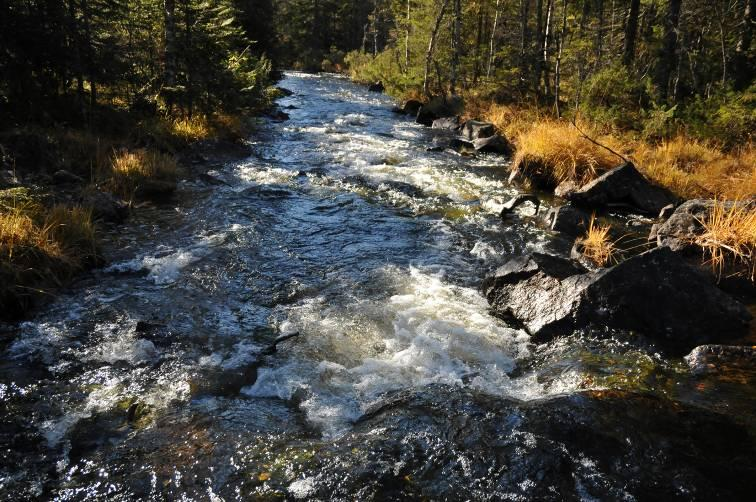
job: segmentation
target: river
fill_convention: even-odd
[[[294,94],[278,102],[292,118],[287,122],[260,121],[250,158],[217,166],[210,174],[225,184],[182,181],[173,203],[139,209],[129,224],[104,236],[110,265],[85,277],[26,322],[15,326],[0,347],[0,499],[232,500],[253,499],[389,500],[423,498],[437,500],[620,499],[738,497],[744,493],[742,474],[755,470],[750,437],[756,405],[749,381],[704,379],[691,374],[682,360],[669,359],[621,334],[570,334],[545,345],[533,345],[527,334],[492,316],[479,288],[483,278],[508,258],[533,250],[564,254],[571,244],[541,228],[527,203],[503,223],[496,209],[518,191],[506,183],[506,158],[493,155],[474,158],[428,149],[449,140],[448,136],[391,113],[392,100],[336,76],[289,73],[281,84]],[[727,464],[741,454],[741,471]],[[272,350],[275,339],[291,334]]]

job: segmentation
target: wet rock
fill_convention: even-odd
[[[744,371],[756,373],[756,347],[752,346],[720,345],[703,345],[692,350],[685,358],[692,372],[696,374],[721,373],[735,371]]]
[[[383,93],[385,91],[385,87],[381,81],[380,81],[373,83],[368,86],[368,91],[373,92],[379,93]]]
[[[404,103],[402,109],[404,114],[409,115],[416,116],[423,105],[420,101],[411,99]]]
[[[417,113],[416,122],[423,125],[432,126],[434,120],[445,117],[457,116],[461,114],[464,108],[463,102],[461,98],[457,96],[453,96],[447,99],[443,97],[434,97],[427,103],[423,104]]]
[[[57,171],[53,175],[53,179],[55,183],[66,184],[81,183],[85,180],[82,177],[68,171],[62,169]]]
[[[290,116],[286,113],[280,110],[276,109],[277,110],[272,111],[267,114],[269,118],[271,118],[273,121],[280,122],[286,121],[290,119]]]
[[[697,345],[733,339],[745,335],[752,317],[744,306],[718,289],[707,277],[688,265],[668,248],[657,248],[629,259],[615,266],[595,272],[582,273],[585,269],[572,261],[557,257],[536,253],[508,262],[484,281],[483,290],[494,311],[504,318],[514,319],[526,327],[536,342],[546,341],[554,337],[592,326],[638,332],[671,353],[685,353]]]
[[[137,197],[147,199],[162,199],[170,196],[176,191],[176,183],[172,181],[146,179],[140,183],[135,192]]]
[[[12,188],[19,185],[19,181],[13,171],[9,170],[0,170],[0,189]]]
[[[642,212],[656,215],[666,206],[675,202],[674,196],[664,189],[648,182],[632,163],[626,162],[602,175],[598,178],[585,185],[571,195],[569,199],[577,204],[593,208],[616,207],[628,206]]]
[[[662,220],[666,220],[667,219],[674,213],[675,209],[675,205],[674,204],[670,204],[661,209],[661,210],[659,214],[658,219]]]
[[[537,215],[540,207],[540,200],[534,194],[519,194],[508,201],[504,204],[500,213],[500,218],[504,219],[517,207],[527,202],[532,203],[535,207],[535,215]]]
[[[483,153],[492,153],[504,155],[511,155],[513,148],[510,142],[498,134],[490,137],[477,139],[473,142],[476,151]]]
[[[523,402],[477,393],[463,388],[438,385],[411,392],[405,391],[386,396],[360,419],[349,433],[320,451],[305,473],[309,498],[320,500],[351,500],[357,491],[366,500],[734,500],[747,500],[752,494],[756,447],[746,428],[721,414],[645,394],[625,392],[587,392]]]
[[[495,128],[493,124],[474,120],[468,120],[461,127],[460,133],[463,138],[469,141],[473,141],[477,139],[487,138],[495,135]]]
[[[282,95],[285,96],[291,96],[294,94],[293,91],[283,87],[276,87],[277,92]]]
[[[460,139],[456,138],[451,140],[449,147],[453,150],[461,154],[466,155],[473,155],[476,151],[475,146],[473,143]]]
[[[79,200],[80,206],[92,209],[92,215],[95,220],[99,220],[110,223],[121,223],[128,217],[129,211],[129,205],[125,202],[110,193],[94,189],[84,191]]]
[[[695,249],[694,241],[704,230],[702,223],[709,215],[715,204],[715,200],[693,199],[681,204],[664,223],[659,226],[657,233],[657,245],[662,246],[668,246],[674,251],[682,251]],[[726,210],[731,210],[737,203],[750,207],[756,207],[756,203],[751,201],[738,203],[731,201],[723,203]]]
[[[547,224],[551,230],[564,233],[576,237],[585,233],[589,225],[591,216],[587,212],[569,203],[559,207],[553,208],[548,212],[545,219]]]
[[[658,231],[660,226],[660,224],[656,223],[651,226],[647,240],[647,242],[656,242],[657,240]]]
[[[200,173],[197,177],[199,180],[207,184],[217,186],[228,185],[228,183],[221,179],[213,175],[206,173]]]
[[[393,106],[390,110],[392,113],[397,114],[405,114],[404,110],[401,108],[397,106]]]
[[[566,180],[558,184],[554,191],[554,195],[558,197],[564,198],[568,198],[575,192],[580,188],[574,181],[570,180]]]
[[[456,131],[459,127],[459,119],[458,115],[453,117],[445,117],[434,120],[432,124],[432,128],[435,129],[453,130]]]
[[[429,152],[441,152],[445,149],[441,146],[433,146],[435,147],[430,147],[426,148],[426,151]]]

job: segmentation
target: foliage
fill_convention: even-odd
[[[737,274],[745,275],[752,281],[756,281],[756,205],[748,204],[738,201],[728,208],[724,202],[717,201],[707,217],[700,221],[704,228],[704,232],[695,238],[695,243],[704,249],[704,253],[715,272],[721,276],[724,270],[730,265],[734,265]]]

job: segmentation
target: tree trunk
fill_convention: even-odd
[[[426,53],[424,78],[423,87],[423,91],[426,96],[430,98],[429,85],[430,87],[429,77],[433,54],[435,47],[437,37],[449,0],[443,0],[436,18],[433,30],[432,30],[431,35]]]
[[[662,50],[659,61],[658,84],[661,98],[666,101],[670,94],[670,80],[673,72],[677,67],[678,52],[677,48],[678,44],[678,31],[681,6],[682,0],[668,0],[668,7],[664,22],[665,24],[665,30]]]
[[[640,6],[640,0],[631,0],[629,11],[625,28],[623,51],[623,64],[628,67],[630,67],[634,59],[636,37],[637,33],[638,21]]]
[[[547,97],[551,94],[550,83],[550,77],[549,50],[551,42],[552,36],[551,30],[552,18],[554,7],[554,0],[549,0],[547,6],[546,22],[544,32],[544,40],[542,52],[543,62],[543,75],[544,93]]]
[[[498,26],[499,14],[500,0],[496,0],[496,4],[493,25],[490,36],[489,46],[489,50],[487,66],[486,77],[490,78],[492,67],[495,51],[495,46],[496,34]]]
[[[751,46],[753,35],[754,17],[756,9],[756,0],[745,0],[745,7],[743,16],[741,33],[735,50],[735,54],[733,62],[735,88],[741,90],[749,86],[753,79],[753,69],[752,62],[748,60],[752,58]]]
[[[566,34],[567,14],[567,0],[563,0],[562,23],[558,43],[558,49],[555,70],[555,109],[557,118],[561,118],[560,101],[561,67],[561,58]]]
[[[409,71],[410,59],[410,51],[409,46],[411,23],[411,1],[407,0],[406,20],[405,41],[405,73]]]
[[[164,52],[164,64],[163,85],[167,87],[171,87],[175,86],[176,80],[176,48],[175,44],[176,38],[175,5],[175,0],[164,0],[164,35],[165,39]],[[171,89],[168,94],[167,104],[169,113],[172,112],[173,101]]]
[[[540,94],[540,84],[541,80],[543,59],[540,53],[543,47],[544,42],[543,13],[543,0],[537,0],[536,5],[536,52],[533,78],[534,90],[536,94]]]
[[[601,66],[601,62],[603,50],[604,22],[604,4],[603,0],[598,0],[597,7],[597,11],[598,23],[595,47],[596,53],[595,57],[596,61],[596,68],[599,68]]]
[[[527,49],[529,44],[530,34],[528,29],[529,9],[530,4],[529,0],[520,0],[520,23],[521,27],[520,54],[520,73],[521,71],[520,79],[522,83],[528,81],[528,72]]]
[[[456,87],[458,76],[461,47],[461,0],[454,0],[454,17],[452,41],[453,51],[451,65],[450,87],[450,91],[452,95],[456,94]]]

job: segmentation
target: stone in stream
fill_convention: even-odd
[[[448,146],[453,150],[463,155],[473,155],[476,151],[475,146],[473,143],[457,138],[453,138]]]
[[[382,93],[385,91],[385,87],[381,81],[380,81],[373,83],[368,86],[368,91],[371,92]]]
[[[87,189],[82,194],[79,200],[80,206],[92,209],[92,215],[95,220],[99,220],[110,223],[122,223],[127,217],[129,213],[129,205],[125,202],[108,192],[101,191],[96,189]]]
[[[492,153],[504,155],[511,155],[513,148],[510,142],[500,135],[495,135],[490,137],[482,138],[474,140],[473,144],[476,151],[483,153]]]
[[[467,120],[462,126],[460,132],[463,138],[469,141],[473,141],[478,139],[487,138],[495,135],[495,128],[493,124],[474,120]]]
[[[749,500],[756,475],[756,446],[747,428],[723,414],[656,396],[625,391],[587,391],[541,399],[517,401],[462,387],[435,384],[418,389],[384,394],[338,441],[328,441],[300,475],[307,480],[307,497],[318,500],[350,500],[357,491],[367,500],[505,500],[515,498],[523,500]],[[299,485],[291,485],[290,495],[300,494]]]
[[[417,116],[420,109],[423,105],[419,100],[410,99],[403,104],[402,110],[404,114],[408,115]]]
[[[457,96],[452,96],[448,98],[438,96],[433,98],[422,106],[418,111],[416,119],[417,123],[431,127],[434,120],[445,117],[457,116],[461,114],[464,108],[463,100]]]
[[[675,202],[675,197],[665,189],[652,184],[629,162],[625,162],[585,185],[570,195],[569,199],[579,205],[594,208],[617,207],[625,206],[645,213],[657,215],[666,206]]]
[[[272,111],[267,114],[273,121],[277,122],[281,122],[286,121],[290,119],[290,116],[286,113],[278,109],[275,109],[277,110]]]
[[[691,370],[695,374],[721,373],[732,372],[748,372],[756,376],[756,347],[752,346],[724,345],[703,345],[692,350],[685,358]]]
[[[568,198],[575,192],[580,188],[575,181],[571,180],[567,180],[560,182],[554,190],[554,195],[561,198]]]
[[[661,210],[658,216],[658,219],[663,221],[668,219],[674,212],[676,208],[674,204],[670,204],[661,209]]]
[[[432,124],[432,129],[440,129],[456,131],[459,127],[459,116],[454,116],[452,117],[444,117],[434,120]]]
[[[568,203],[568,204],[550,209],[545,218],[547,224],[551,230],[577,237],[586,233],[591,217],[587,212]]]
[[[172,195],[176,189],[176,183],[172,181],[149,179],[144,179],[136,189],[135,194],[137,197],[145,199],[163,199]]]
[[[540,201],[535,194],[520,194],[507,201],[502,207],[499,216],[503,221],[515,208],[527,202],[532,203],[535,207],[535,215],[537,215],[540,207]]]
[[[606,327],[639,333],[672,354],[683,354],[698,345],[734,339],[747,334],[751,316],[744,306],[717,288],[708,277],[693,268],[668,248],[657,248],[631,258],[615,266],[595,272],[586,272],[585,268],[568,259],[537,253],[512,260],[501,267],[484,281],[483,290],[494,311],[502,317],[512,319],[523,325],[537,342],[547,341],[557,336],[571,334],[574,330],[592,327],[602,328]]]

